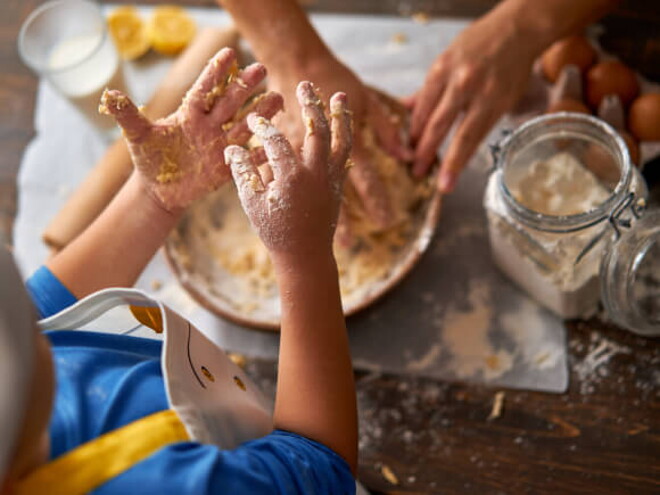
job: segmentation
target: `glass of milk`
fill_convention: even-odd
[[[114,119],[98,113],[98,107],[101,95],[105,88],[126,90],[120,61],[108,31],[105,20],[99,7],[96,3],[84,0],[56,0],[45,3],[31,13],[22,26],[19,34],[18,45],[21,58],[35,73],[44,78],[61,94],[74,104],[77,109],[95,126],[102,131],[108,131],[115,128]]]

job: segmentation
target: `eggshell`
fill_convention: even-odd
[[[635,73],[623,63],[613,60],[598,63],[589,69],[586,76],[586,99],[592,109],[596,110],[605,96],[612,94],[618,95],[624,106],[628,106],[635,98],[639,92],[639,85]]]
[[[550,82],[554,83],[557,79],[563,67],[570,64],[575,65],[583,72],[587,69],[595,62],[596,54],[595,50],[584,36],[575,35],[561,39],[549,47],[543,54],[541,60],[541,64],[544,75]]]
[[[660,141],[660,93],[647,93],[634,100],[630,107],[628,117],[628,128],[633,135],[640,141]]]

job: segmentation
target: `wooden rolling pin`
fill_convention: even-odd
[[[46,228],[42,236],[43,241],[55,251],[60,250],[80,234],[103,210],[126,181],[132,171],[133,165],[124,138],[119,138],[109,148],[93,169]],[[223,29],[209,28],[201,30],[186,50],[177,58],[145,107],[143,112],[153,120],[170,114],[178,107],[187,90],[194,82],[208,60],[219,50],[224,47],[238,48],[239,35],[235,28],[231,26]]]

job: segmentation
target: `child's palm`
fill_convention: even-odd
[[[248,112],[235,115],[265,75],[265,69],[259,64],[255,64],[238,73],[235,68],[235,55],[231,49],[223,49],[210,61],[177,110],[172,114],[153,123],[147,119],[127,97],[118,91],[106,91],[102,100],[102,108],[114,116],[124,132],[134,164],[155,196],[166,209],[172,210],[184,207],[196,199],[217,188],[230,178],[229,168],[225,165],[223,155],[224,149],[228,144],[243,143],[250,136],[244,117]],[[251,104],[249,110],[272,116],[281,108],[282,101],[279,95],[271,93]]]

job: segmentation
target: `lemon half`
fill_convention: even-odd
[[[161,6],[155,8],[147,25],[147,32],[151,45],[157,52],[167,55],[175,55],[179,53],[188,45],[195,35],[196,31],[196,26],[193,20],[184,9],[174,6]]]
[[[133,60],[143,55],[149,50],[151,45],[147,33],[146,27],[140,16],[138,10],[132,6],[122,6],[110,13],[107,19],[109,30],[121,57],[126,60]]]

